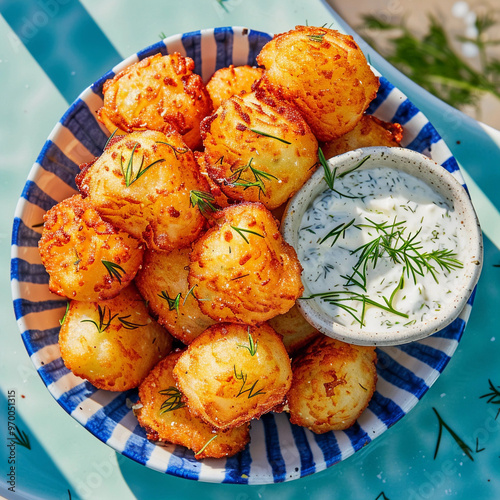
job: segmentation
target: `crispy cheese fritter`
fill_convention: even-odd
[[[201,175],[207,180],[210,190],[210,194],[214,197],[213,204],[215,208],[224,208],[228,206],[237,202],[237,200],[233,200],[225,195],[220,188],[220,186],[212,180],[207,171],[207,170],[204,158],[204,153],[198,151],[194,153]]]
[[[182,393],[177,389],[173,373],[174,366],[183,352],[174,352],[158,363],[144,380],[139,387],[139,399],[135,413],[141,426],[145,428],[148,439],[153,441],[168,442],[186,447],[194,451],[196,459],[210,458],[219,458],[233,455],[241,451],[250,440],[249,429],[249,424],[245,423],[238,427],[226,430],[217,429],[191,414],[183,400]]]
[[[90,201],[103,218],[118,228],[145,242],[150,249],[171,250],[189,245],[204,229],[205,219],[196,206],[192,206],[190,199],[191,190],[209,191],[208,184],[200,173],[192,152],[186,146],[179,134],[175,132],[165,134],[153,131],[142,131],[127,135],[107,148],[97,160],[83,169],[76,179],[79,189]]]
[[[288,353],[292,355],[304,348],[308,343],[321,334],[315,328],[306,321],[295,304],[289,311],[270,319],[267,323],[281,336]]]
[[[283,240],[276,221],[263,205],[256,203],[243,203],[228,207],[214,215],[213,220],[215,225],[195,242],[190,258],[191,262],[188,279],[190,287],[196,286],[196,295],[199,301],[200,309],[214,320],[250,324],[260,323],[289,310],[304,290],[300,279],[301,267],[294,249]]]
[[[172,339],[165,329],[155,322],[149,315],[143,300],[133,285],[129,285],[116,297],[107,301],[93,302],[71,301],[68,311],[60,330],[59,343],[62,358],[66,366],[76,375],[86,379],[97,388],[113,391],[124,391],[138,386],[157,362],[170,352],[172,345]]]
[[[245,325],[222,323],[211,327],[193,341],[179,359],[174,369],[174,375],[178,387],[186,398],[190,412],[216,427],[224,429],[236,427],[271,410],[282,401],[291,383],[292,374],[289,357],[279,336],[266,324],[253,327]]]
[[[325,158],[328,159],[334,156],[363,147],[378,146],[399,147],[403,136],[403,129],[401,124],[385,122],[371,115],[364,114],[361,119],[354,129],[340,137],[326,143],[321,146]]]
[[[130,66],[119,73],[112,79],[106,81],[103,87],[104,103],[98,114],[99,118],[112,133],[117,127],[121,134],[141,130],[155,130],[166,133],[173,129],[181,134],[185,143],[192,149],[202,146],[199,128],[201,120],[212,112],[212,103],[207,90],[200,76],[193,73],[194,61],[177,53],[166,55],[157,54],[146,58]]]
[[[188,282],[189,258],[190,248],[186,248],[167,252],[146,251],[142,267],[136,277],[135,282],[142,296],[147,302],[151,312],[164,327],[176,338],[186,344],[191,342],[207,328],[213,324],[213,320],[201,312],[196,296],[196,285],[191,291]]]
[[[205,167],[209,175],[227,197],[239,200],[260,202],[270,209],[276,208],[286,202],[304,183],[312,175],[318,160],[317,152],[318,148],[317,140],[296,108],[290,104],[260,91],[232,97],[223,102],[215,114],[202,121],[202,134],[205,151],[204,157]]]
[[[378,79],[371,70],[362,52],[352,37],[330,29],[307,26],[298,26],[293,30],[277,35],[265,45],[257,57],[257,62],[265,68],[264,75],[257,85],[264,87],[273,92],[281,98],[291,101],[297,106],[319,141],[328,141],[340,136],[353,129],[370,103],[375,98],[379,85]]]
[[[39,249],[42,261],[49,275],[49,289],[56,294],[80,301],[96,301],[112,298],[131,282],[141,265],[144,251],[139,241],[126,232],[116,229],[109,223],[104,221],[90,203],[79,195],[74,195],[51,208],[44,216],[44,225],[39,244]]]
[[[351,427],[367,406],[375,390],[377,378],[375,365],[376,361],[375,348],[370,346],[358,346],[345,343],[322,335],[315,340],[298,356],[292,361],[293,379],[291,388],[287,395],[287,399],[291,422],[307,428],[316,433],[323,433],[333,430],[342,430]]]
[[[214,73],[208,82],[206,86],[213,103],[214,110],[217,110],[223,101],[235,95],[251,92],[253,84],[262,77],[263,72],[263,68],[253,67],[248,65],[238,66],[230,65],[229,67],[221,68]]]

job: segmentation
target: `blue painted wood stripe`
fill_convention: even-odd
[[[371,439],[367,433],[360,426],[356,421],[352,426],[347,429],[343,431],[349,439],[354,450],[357,451],[369,443]]]
[[[201,75],[202,69],[201,39],[201,35],[200,31],[196,31],[188,33],[182,35],[182,43],[186,52],[186,56],[192,58],[195,64],[194,72]]]
[[[273,38],[269,34],[260,32],[259,31],[249,30],[248,36],[249,42],[249,51],[247,63],[249,66],[257,65],[256,59],[263,46]]]
[[[249,448],[249,444],[239,453],[226,459],[226,467],[225,465],[226,472],[222,483],[248,484],[248,479],[250,475],[250,469],[252,461],[252,457]]]
[[[91,416],[86,423],[85,428],[105,442],[111,437],[111,435],[118,424],[131,410],[127,407],[126,401],[129,396],[129,391],[122,392]]]
[[[55,200],[40,188],[35,182],[28,180],[25,185],[22,192],[21,197],[41,208],[45,211],[47,211],[55,205],[58,202]],[[41,219],[40,222],[44,222]]]
[[[170,458],[166,472],[173,475],[189,479],[198,480],[201,469],[201,464],[194,457],[194,452],[182,446],[176,446],[176,447]]]
[[[16,319],[19,319],[29,314],[34,313],[42,312],[48,310],[66,307],[66,300],[50,300],[39,302],[32,302],[26,299],[17,299],[13,301],[13,302]]]
[[[332,431],[322,434],[314,434],[314,438],[319,447],[322,451],[327,468],[334,464],[340,461],[342,456],[339,446],[334,433]]]
[[[57,401],[68,413],[72,413],[76,409],[80,403],[88,398],[98,390],[98,389],[88,382],[86,381],[72,388],[61,395],[57,400]]]
[[[388,97],[390,93],[394,88],[394,86],[388,80],[383,77],[379,77],[380,85],[376,96],[374,100],[370,104],[366,112],[369,114],[373,114]]]
[[[62,377],[71,372],[64,364],[62,358],[57,358],[59,359],[54,360],[49,363],[45,364],[38,369],[38,372],[44,382],[47,386],[52,383],[56,382]]]
[[[30,329],[23,332],[21,336],[23,341],[30,356],[38,351],[43,348],[47,346],[53,345],[58,343],[59,331],[60,327],[50,328],[51,329],[42,330]]]
[[[102,130],[98,124],[96,116],[89,108],[87,104],[79,98],[69,109],[61,119],[60,121],[63,126],[65,126],[86,149],[95,156],[100,156],[107,141],[107,136]]]
[[[19,258],[13,258],[11,261],[11,279],[16,279],[21,282],[25,282],[37,284],[49,284],[49,275],[42,264],[33,264]]]
[[[445,353],[430,346],[416,342],[412,342],[407,344],[403,344],[399,346],[400,350],[426,364],[437,371],[441,372],[443,368],[448,362],[450,358]]]
[[[232,28],[214,28],[214,37],[216,44],[216,70],[227,67],[232,63],[233,59],[233,54],[234,34]]]
[[[269,413],[263,415],[261,418],[264,428],[266,450],[267,454],[267,458],[272,470],[274,482],[284,482],[286,475],[286,466],[281,451],[278,430],[275,419],[273,414]]]
[[[313,454],[309,443],[306,432],[304,428],[298,425],[290,424],[292,433],[296,447],[300,452],[300,473],[301,477],[314,473],[316,470],[316,464],[314,460]]]
[[[41,234],[26,225],[19,217],[14,218],[13,226],[12,239],[11,243],[14,245],[18,245],[24,247],[37,247]],[[40,223],[44,222],[41,219]]]
[[[396,422],[405,415],[405,413],[400,406],[390,399],[381,395],[378,391],[375,391],[370,401],[368,408],[388,427],[392,426]]]
[[[69,2],[65,0],[25,0],[21,2],[14,0],[3,0],[0,4],[0,12],[6,21],[67,101],[72,102],[78,95],[83,87],[82,82],[94,82],[102,73],[120,61],[121,56],[80,2],[75,0]]]
[[[405,390],[420,399],[424,393],[428,390],[428,386],[425,384],[424,380],[416,375],[410,370],[399,364],[384,352],[380,350],[378,353],[378,366],[383,366],[384,370],[377,370],[378,376],[383,378],[397,387]]]
[[[57,145],[48,139],[45,144],[37,160],[37,161],[42,167],[44,169],[58,176],[65,183],[76,191],[75,177],[80,171],[79,166],[65,156]]]

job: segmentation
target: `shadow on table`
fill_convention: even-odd
[[[7,399],[8,393],[1,392],[0,397],[0,407],[4,409],[1,413],[0,425],[4,431],[5,437],[0,448],[0,462],[2,466],[2,487],[7,489],[0,491],[7,498],[39,498],[42,491],[45,498],[50,498],[54,500],[66,500],[77,497],[71,491],[71,486],[51,458],[45,451],[43,446],[36,438],[17,411],[9,408]],[[16,393],[16,401],[20,394]],[[37,464],[44,464],[38,468]],[[19,442],[14,444],[18,438]]]

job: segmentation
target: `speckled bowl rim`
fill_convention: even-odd
[[[477,283],[482,269],[483,252],[482,233],[477,216],[467,191],[457,179],[447,170],[425,155],[405,148],[380,147],[362,148],[333,157],[327,161],[331,170],[337,169],[337,176],[352,168],[362,159],[369,156],[359,170],[380,166],[396,168],[422,180],[435,191],[445,198],[458,214],[460,222],[459,231],[465,248],[464,254],[468,256],[463,262],[464,266],[461,272],[461,281],[457,284],[456,293],[453,301],[441,309],[439,315],[426,321],[384,331],[371,330],[357,325],[345,326],[336,322],[333,317],[321,308],[319,299],[297,301],[297,306],[307,321],[324,334],[342,341],[360,345],[388,346],[402,344],[426,338],[444,328],[457,318],[465,306]],[[285,240],[297,249],[298,231],[303,215],[314,199],[328,188],[324,175],[324,168],[319,168],[289,202],[283,216],[281,230]],[[304,297],[311,294],[304,279]]]

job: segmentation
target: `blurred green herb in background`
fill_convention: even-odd
[[[409,29],[404,23],[394,24],[374,15],[363,15],[364,23],[360,30],[368,43],[392,64],[416,83],[449,104],[457,108],[462,108],[467,105],[477,106],[482,95],[488,93],[500,100],[500,60],[491,53],[493,46],[500,46],[500,38],[494,38],[493,33],[500,33],[500,22],[495,12],[491,11],[483,15],[478,15],[475,24],[477,35],[473,38],[462,36],[450,37],[441,23],[437,18],[429,14],[429,26],[426,33],[420,37]],[[467,62],[453,47],[453,42],[473,44],[477,49],[478,54],[474,65]],[[384,31],[384,49],[375,41],[373,33],[379,34]]]

